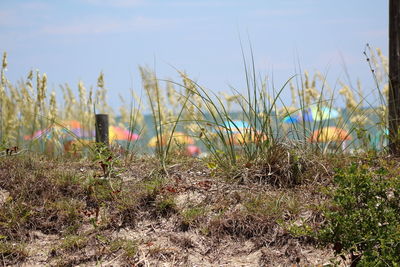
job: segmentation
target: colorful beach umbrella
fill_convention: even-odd
[[[71,129],[78,129],[82,128],[81,123],[79,121],[73,120],[66,120],[68,121],[64,121],[60,123],[59,124],[61,125],[55,124],[58,125],[60,127],[65,127]]]
[[[225,121],[221,124],[221,128],[229,130],[233,132],[233,133],[238,132],[242,132],[250,128],[250,124],[244,121],[238,120],[234,120],[232,121]]]
[[[297,115],[289,115],[283,118],[285,119],[281,120],[285,123],[300,123],[298,122],[303,121],[301,116]]]
[[[309,139],[310,142],[320,142],[324,143],[329,142],[341,142],[345,141],[352,140],[351,136],[350,135],[346,130],[340,128],[334,127],[325,127],[320,129],[313,132]]]
[[[114,126],[110,126],[109,129],[109,137],[110,141],[135,141],[139,139],[139,135],[132,132],[126,129],[120,127]]]
[[[293,114],[286,116],[283,120],[283,122],[288,123],[297,123],[305,121],[309,122],[310,121],[319,121],[333,119],[337,118],[340,115],[338,111],[330,107],[323,107],[313,106],[311,107],[306,109],[299,112],[301,114]]]
[[[74,137],[83,138],[88,138],[94,136],[94,132],[82,128],[80,123],[75,120],[67,120],[69,121],[64,121],[60,123],[55,123],[51,125],[45,129],[39,130],[33,133],[33,135],[28,135],[24,136],[24,140],[31,140],[40,138],[44,138],[49,139],[56,135],[56,136],[64,138],[76,138]]]
[[[181,132],[174,132],[172,136],[171,144],[191,145],[195,144],[195,140],[186,134]],[[160,137],[161,144],[162,146],[167,145],[170,135],[169,134],[165,134]],[[157,144],[158,140],[156,135],[149,140],[148,145],[150,147],[157,147]]]
[[[201,150],[198,146],[192,145],[188,145],[186,148],[186,152],[188,156],[197,157],[201,154]]]

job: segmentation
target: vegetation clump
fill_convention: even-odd
[[[29,255],[26,249],[26,245],[22,243],[15,243],[8,241],[0,241],[0,257],[4,266],[8,265],[17,264],[24,261],[28,256]]]
[[[393,177],[389,175],[388,171],[381,167],[377,168],[354,163],[350,167],[337,170],[333,181],[335,186],[331,192],[332,202],[330,206],[324,213],[326,221],[319,233],[318,238],[324,242],[333,244],[335,251],[340,254],[347,256],[349,253],[354,266],[356,262],[359,266],[396,266],[400,261],[400,204],[399,200],[400,194],[400,181],[398,176]]]

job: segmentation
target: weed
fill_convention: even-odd
[[[31,224],[36,225],[35,227],[46,233],[57,233],[62,230],[69,232],[76,233],[80,226],[83,220],[83,215],[79,212],[83,207],[83,202],[74,200],[65,199],[61,199],[54,202],[48,203],[41,212],[37,212],[31,219]]]
[[[187,228],[191,226],[195,226],[201,218],[203,218],[207,212],[207,210],[205,207],[197,206],[195,207],[187,208],[181,212],[182,220],[182,226],[185,228]]]
[[[169,196],[167,195],[165,196],[161,196],[161,198],[156,200],[156,212],[161,215],[164,216],[171,214],[176,212],[176,204],[174,199],[173,196]]]
[[[118,238],[113,240],[112,240],[109,245],[109,247],[110,251],[114,253],[120,250],[124,251],[123,252],[123,256],[126,258],[132,258],[136,255],[137,251],[137,244],[135,241],[127,239]]]
[[[75,174],[67,172],[61,172],[55,181],[55,183],[58,187],[61,193],[65,196],[76,196],[82,194],[82,188],[84,187],[85,179]]]
[[[137,220],[137,212],[139,208],[140,200],[140,194],[135,194],[135,197],[132,197],[133,193],[128,191],[124,191],[120,193],[120,196],[116,200],[116,204],[115,206],[117,210],[115,216],[111,218],[112,223],[115,228],[133,226]],[[119,217],[119,221],[115,219]]]
[[[108,179],[113,178],[118,174],[115,167],[119,165],[120,163],[119,159],[115,157],[114,153],[104,144],[100,143],[96,143],[98,144],[95,144],[95,154],[93,160],[95,163],[99,164],[102,170],[104,179]]]
[[[8,201],[0,207],[0,234],[5,236],[9,239],[16,240],[22,240],[26,239],[27,232],[27,228],[29,228],[29,221],[33,213],[32,209],[25,203],[21,201],[12,201],[13,200]]]
[[[80,250],[84,248],[88,243],[88,238],[84,236],[76,235],[67,235],[61,242],[60,246],[59,248],[64,250],[67,251],[72,252]]]
[[[0,239],[0,256],[1,262],[3,266],[7,266],[15,264],[20,263],[25,259],[28,257],[28,253],[25,247],[26,247],[25,244],[21,243],[16,243],[9,241],[1,241]]]
[[[155,195],[159,192],[166,181],[163,178],[159,177],[155,177],[155,178],[144,182],[142,186],[143,186],[144,190],[146,190],[147,193],[151,195]]]

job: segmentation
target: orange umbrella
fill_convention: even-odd
[[[199,156],[201,153],[201,149],[198,147],[194,145],[189,145],[186,147],[186,151],[187,155],[195,157]]]
[[[110,126],[109,129],[109,137],[111,141],[116,140],[137,141],[135,140],[139,139],[139,135],[131,132],[128,130],[120,127],[114,126]]]
[[[61,127],[66,127],[72,129],[76,129],[81,128],[81,125],[79,121],[73,120],[66,120],[68,121],[64,121],[59,124],[63,126]]]
[[[335,127],[324,127],[324,128],[314,131],[312,135],[310,136],[309,141],[312,142],[339,142],[343,141],[352,140],[351,136],[350,135],[346,130]]]

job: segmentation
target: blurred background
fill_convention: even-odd
[[[76,93],[79,80],[88,86],[95,85],[100,72],[104,72],[108,104],[116,109],[121,103],[119,95],[126,96],[131,88],[141,95],[141,82],[138,65],[150,66],[163,79],[179,77],[174,68],[186,72],[202,85],[216,92],[230,92],[229,85],[242,92],[245,88],[244,72],[241,45],[248,57],[250,42],[253,49],[257,72],[268,76],[278,88],[292,75],[305,70],[322,72],[333,87],[338,79],[355,84],[358,78],[363,82],[364,91],[370,90],[375,86],[363,53],[366,42],[387,54],[388,38],[388,1],[339,0],[335,1],[297,0],[264,1],[260,0],[245,1],[241,0],[173,0],[169,1],[155,0],[76,0],[62,1],[40,0],[1,0],[0,5],[0,51],[9,53],[8,79],[13,82],[25,77],[32,68],[47,73],[49,89],[56,89],[57,97],[61,98],[59,85],[68,83]],[[290,91],[285,91],[283,96],[290,97]]]

